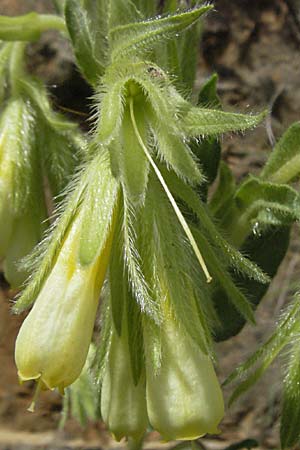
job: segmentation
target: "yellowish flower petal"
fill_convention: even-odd
[[[218,425],[224,414],[224,407],[222,393],[210,358],[201,351],[169,316],[161,329],[162,349],[162,357],[161,368],[156,375],[148,362],[146,371],[147,381],[147,407],[149,420],[153,428],[161,433],[162,437],[166,440],[178,439],[183,440],[192,440],[209,433],[218,433]]]
[[[54,267],[39,294],[34,306],[22,325],[16,342],[15,357],[19,376],[21,380],[39,379],[50,389],[57,387],[61,390],[75,381],[80,374],[86,359],[92,335],[100,292],[108,264],[113,230],[111,229],[105,245],[96,261],[89,265],[84,267],[79,264],[77,257],[79,241],[80,216],[75,221],[63,245]]]

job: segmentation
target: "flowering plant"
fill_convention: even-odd
[[[258,177],[249,176],[237,187],[227,164],[220,162],[220,135],[227,132],[245,131],[259,124],[267,113],[245,115],[223,111],[216,93],[217,76],[213,75],[201,89],[196,102],[193,96],[196,62],[195,45],[201,33],[200,19],[213,7],[196,3],[189,8],[188,2],[166,1],[161,16],[156,2],[146,0],[114,1],[67,0],[57,16],[31,14],[16,18],[0,17],[0,37],[3,41],[0,76],[8,78],[10,90],[1,112],[0,204],[1,250],[8,280],[20,286],[24,277],[13,278],[21,269],[31,274],[13,308],[16,313],[33,306],[20,330],[16,343],[15,357],[20,380],[37,380],[37,390],[58,388],[62,392],[83,374],[101,296],[100,317],[101,329],[93,364],[102,419],[118,441],[123,437],[140,442],[149,424],[166,439],[192,440],[209,433],[216,433],[224,412],[222,392],[214,370],[213,341],[226,339],[237,333],[247,321],[254,323],[254,307],[261,299],[286,252],[291,223],[299,219],[299,193],[289,185],[288,158],[272,156]],[[23,63],[25,42],[37,39],[46,28],[55,28],[69,37],[79,69],[94,90],[94,113],[92,133],[83,137],[77,128],[52,110],[43,85],[27,74]],[[40,240],[42,221],[48,215],[42,187],[43,176],[48,182],[53,196],[63,192],[63,198],[56,208],[55,219],[41,242],[20,265],[19,260]],[[262,240],[265,244],[265,254],[259,251]],[[18,132],[23,137],[10,142]]]

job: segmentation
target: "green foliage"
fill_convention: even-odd
[[[108,282],[102,292],[100,341],[93,357],[94,372],[99,384],[96,390],[87,367],[68,393],[65,404],[84,426],[87,418],[97,419],[99,413],[94,398],[102,386],[103,404],[102,415],[118,438],[145,431],[144,419],[140,429],[124,430],[124,423],[111,425],[110,413],[117,411],[121,397],[129,400],[133,419],[137,410],[145,418],[151,410],[147,380],[169,373],[164,361],[177,365],[169,348],[168,335],[180,337],[182,348],[205,359],[214,375],[210,360],[214,358],[213,341],[227,339],[237,333],[247,321],[255,325],[254,310],[263,297],[287,250],[291,226],[300,219],[300,204],[298,191],[288,184],[299,176],[299,123],[293,124],[278,142],[259,176],[249,176],[237,185],[230,169],[221,159],[220,136],[227,132],[243,132],[256,126],[264,119],[266,112],[247,115],[223,111],[217,92],[217,74],[212,75],[201,88],[195,105],[191,101],[197,63],[197,45],[201,31],[200,18],[213,7],[198,2],[134,0],[67,0],[56,4],[63,17],[32,13],[18,18],[0,18],[0,40],[36,41],[44,29],[53,28],[68,34],[80,72],[94,88],[94,126],[90,137],[83,136],[76,125],[53,110],[44,86],[26,73],[24,62],[25,43],[2,42],[0,46],[0,82],[0,99],[3,103],[0,118],[0,219],[1,237],[6,274],[18,273],[19,248],[24,256],[40,238],[42,220],[47,217],[43,186],[44,179],[48,183],[53,204],[62,197],[61,205],[56,206],[55,221],[42,242],[21,266],[32,275],[23,292],[15,304],[14,311],[19,313],[33,304],[54,270],[66,242],[70,237],[74,253],[67,264],[66,281],[77,270],[88,278],[85,290],[92,292],[97,301],[101,291],[100,280],[108,266]],[[293,446],[299,439],[299,348],[299,295],[284,315],[269,340],[229,377],[228,382],[244,377],[231,397],[231,403],[253,385],[282,350],[289,344],[290,350],[284,385],[281,439],[283,447]],[[107,400],[113,381],[120,388],[124,371],[128,386],[120,396],[115,393]],[[175,436],[190,438],[185,422]],[[164,435],[171,436],[163,422],[155,427]],[[251,448],[253,443],[241,442],[233,448]],[[172,400],[174,393],[167,390],[163,398]],[[202,434],[203,424],[198,424],[196,434]],[[176,367],[175,374],[186,375]],[[6,207],[9,213],[3,222]],[[206,432],[216,428],[206,426]]]
[[[285,255],[289,245],[290,227],[270,227],[266,233],[260,234],[253,234],[247,238],[241,247],[241,252],[246,255],[255,263],[268,275],[270,280],[276,275],[277,270]],[[245,324],[245,320],[232,305],[231,297],[229,297],[223,287],[219,285],[213,289],[212,295],[217,315],[220,319],[218,322],[214,332],[215,339],[218,341],[226,340],[240,332]],[[253,311],[263,298],[269,287],[270,282],[262,283],[254,279],[246,279],[242,274],[232,273],[232,280],[251,304]]]
[[[266,115],[266,112],[256,115],[245,115],[225,112],[217,110],[213,110],[206,108],[194,107],[190,107],[187,113],[183,118],[183,127],[185,132],[188,137],[197,137],[214,136],[225,132],[242,131],[253,128],[259,124],[263,120]]]
[[[109,35],[109,39],[111,50],[111,56],[113,61],[126,57],[129,58],[136,58],[143,55],[152,48],[154,43],[159,40],[162,36],[166,39],[174,38],[177,33],[183,30],[197,21],[199,17],[211,9],[209,5],[186,12],[180,13],[166,17],[158,18],[148,21],[144,21],[116,27],[111,29]]]
[[[296,122],[289,127],[278,142],[263,169],[261,176],[269,181],[276,183],[287,183],[299,176],[300,168],[299,146],[300,142],[300,123]]]
[[[196,140],[191,140],[190,146],[192,151],[201,163],[206,180],[205,185],[203,182],[199,189],[199,194],[202,199],[206,199],[209,187],[214,181],[218,173],[221,156],[221,145],[218,139],[213,137]],[[198,96],[198,106],[213,107],[216,109],[221,109],[221,103],[217,93],[217,84],[218,78],[216,74],[213,74],[202,86]],[[221,197],[223,198],[225,190],[223,186]]]
[[[107,56],[106,43],[106,39],[108,23],[108,10],[105,1],[99,1],[83,0],[79,1],[75,0],[66,0],[65,11],[66,24],[71,38],[75,55],[79,66],[86,79],[93,84],[97,82],[100,76],[103,75]]]
[[[299,332],[300,321],[299,320],[299,295],[297,295],[294,300],[294,301],[282,317],[277,327],[269,339],[250,356],[247,361],[236,368],[227,379],[224,384],[230,383],[242,377],[243,380],[234,391],[230,399],[230,404],[234,401],[254,384],[263,374],[276,357],[288,343],[296,337]]]

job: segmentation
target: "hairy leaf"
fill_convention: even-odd
[[[256,115],[248,115],[225,112],[207,108],[191,107],[187,113],[187,114],[182,117],[183,123],[183,127],[187,136],[192,137],[203,136],[213,136],[227,132],[242,131],[253,128],[259,124],[264,119],[266,112]]]
[[[262,272],[258,266],[246,258],[237,250],[228,243],[217,228],[210,216],[208,210],[198,197],[191,187],[182,182],[183,181],[171,174],[162,168],[162,171],[170,189],[174,195],[182,200],[197,217],[207,236],[213,245],[221,250],[227,265],[237,271],[246,275],[251,279],[257,280],[261,283],[266,283],[269,281],[269,277]]]
[[[117,207],[118,193],[118,184],[111,174],[109,162],[107,156],[102,160],[98,161],[90,171],[90,181],[85,193],[85,201],[82,207],[82,213],[84,218],[82,223],[80,235],[80,243],[78,252],[79,260],[82,265],[89,265],[94,259],[98,257],[107,241],[109,230],[114,226],[113,215]]]
[[[211,351],[211,338],[206,319],[213,320],[214,314],[210,304],[205,281],[201,275],[201,270],[196,258],[187,242],[183,231],[165,193],[153,173],[149,181],[145,206],[141,213],[140,226],[139,230],[140,240],[139,246],[143,264],[143,270],[154,297],[161,308],[167,301],[175,315],[182,323],[185,330],[206,354]]]
[[[180,134],[180,131],[174,132],[170,126],[169,120],[174,120],[165,116],[166,122],[160,120],[160,116],[155,114],[154,112],[148,109],[147,113],[147,117],[149,121],[154,138],[154,144],[161,159],[164,160],[168,168],[172,168],[179,177],[192,184],[199,184],[203,178],[200,170],[194,158],[192,153]]]
[[[200,161],[207,182],[204,185],[204,182],[198,190],[200,195],[203,200],[206,200],[208,188],[208,186],[212,184],[217,175],[221,156],[221,146],[219,141],[213,137],[209,137],[201,140],[192,140],[190,143],[190,147],[192,151]],[[221,104],[217,92],[217,84],[218,78],[216,74],[213,74],[202,87],[198,96],[198,106],[206,106],[208,105],[213,106],[217,109],[221,109]]]
[[[119,156],[120,166],[120,176],[128,196],[133,204],[139,204],[143,202],[145,198],[145,193],[148,180],[149,162],[138,140],[131,120],[129,108],[127,107],[124,114],[121,132],[121,152]],[[136,102],[135,101],[134,109],[135,117],[139,133],[145,143],[147,141],[147,132],[144,113],[143,106]]]
[[[226,216],[229,215],[230,217],[230,211],[233,206],[234,202],[234,195],[236,191],[236,184],[235,179],[230,169],[225,162],[221,161],[220,166],[218,184],[216,189],[213,194],[210,200],[208,205],[210,210],[215,218],[217,218],[220,224],[226,223]]]
[[[299,332],[300,327],[299,308],[299,294],[283,316],[276,329],[267,341],[261,346],[242,364],[235,369],[225,381],[225,385],[242,377],[243,381],[237,386],[230,399],[230,404],[251,387],[263,374],[279,353]]]
[[[104,92],[97,95],[100,102],[100,107],[96,132],[98,140],[101,144],[109,144],[119,131],[122,119],[124,107],[124,99],[125,87],[124,80],[119,80],[119,81],[111,85],[106,86]]]
[[[136,56],[137,53],[144,53],[153,47],[154,42],[160,39],[163,34],[164,39],[175,37],[176,33],[180,32],[197,21],[201,15],[210,10],[212,6],[204,6],[192,10],[161,18],[156,18],[152,20],[138,22],[116,27],[110,30],[110,42],[113,61],[127,56]]]
[[[272,279],[275,275],[281,262],[285,255],[289,245],[290,227],[270,227],[267,232],[260,235],[251,234],[239,250],[255,263]],[[237,311],[233,306],[230,298],[222,288],[217,287],[213,294],[213,299],[218,317],[221,319],[214,330],[214,336],[217,341],[223,341],[239,333],[245,324],[245,319]],[[269,287],[270,283],[262,283],[255,280],[247,279],[241,274],[236,273],[232,273],[233,282],[240,288],[247,299],[251,302],[253,309],[258,305],[263,298]]]
[[[86,78],[93,85],[97,83],[98,79],[104,72],[106,61],[106,41],[107,31],[106,19],[107,13],[105,4],[107,2],[100,0],[95,1],[91,0],[66,0],[65,11],[66,24],[71,38],[78,65]]]
[[[286,132],[283,135],[276,145],[268,159],[261,173],[262,178],[275,183],[287,183],[296,177],[298,177],[300,173],[300,154],[299,150],[300,144],[300,122],[296,122],[290,126]]]
[[[298,193],[292,188],[287,185],[280,185],[263,181],[251,176],[243,183],[237,191],[235,196],[235,200],[239,213],[239,220],[248,223],[250,229],[256,222],[262,227],[270,225],[289,225],[300,218],[300,198]]]
[[[158,1],[156,0],[133,0],[133,2],[141,13],[142,13],[145,18],[149,18],[155,15],[156,14],[158,5]]]
[[[204,255],[206,263],[214,281],[218,281],[226,293],[230,302],[231,302],[244,319],[254,324],[255,322],[253,311],[251,304],[242,292],[235,284],[230,275],[220,261],[218,255],[209,244],[207,240],[197,228],[193,227],[193,233],[199,247]]]
[[[281,418],[280,431],[280,437],[282,449],[294,447],[300,439],[300,432],[299,428],[300,416],[300,392],[299,388],[300,380],[300,353],[299,336],[297,336],[289,351],[289,361],[283,385],[283,397]]]
[[[109,10],[109,29],[112,29],[116,27],[136,22],[143,19],[143,16],[136,6],[134,1],[130,0],[111,0]]]
[[[151,293],[143,272],[141,266],[141,258],[137,246],[137,238],[135,228],[135,224],[136,218],[133,214],[134,210],[129,200],[126,196],[126,191],[123,192],[124,196],[123,225],[122,223],[124,246],[124,256],[127,269],[130,288],[133,296],[140,307],[142,312],[145,312],[155,322],[159,323],[160,319],[157,305],[151,297]]]

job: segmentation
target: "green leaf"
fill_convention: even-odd
[[[133,0],[133,2],[141,13],[143,14],[143,17],[148,18],[152,17],[152,16],[156,15],[156,14],[158,7],[158,1],[156,0]]]
[[[109,271],[110,302],[112,319],[116,330],[119,336],[121,336],[122,329],[123,315],[125,300],[126,279],[124,273],[124,258],[123,249],[124,243],[122,237],[123,211],[121,206],[116,213],[116,220],[115,239],[113,239],[110,262]]]
[[[182,200],[197,217],[210,242],[221,251],[225,261],[228,266],[252,279],[256,280],[261,283],[268,283],[269,277],[263,273],[259,267],[246,258],[237,250],[233,247],[225,240],[209,215],[209,211],[201,201],[191,187],[187,185],[177,177],[161,167],[161,171],[171,191],[174,195]]]
[[[237,191],[235,196],[235,200],[240,216],[240,220],[247,221],[251,227],[257,222],[260,226],[277,225],[289,225],[300,218],[300,198],[298,193],[294,189],[287,185],[280,185],[259,180],[251,175],[240,187]]]
[[[126,296],[125,302],[127,315],[127,324],[128,342],[132,372],[134,384],[137,385],[143,372],[145,364],[144,359],[143,331],[142,326],[142,313],[140,308],[132,294],[129,289],[128,280],[125,284]]]
[[[295,330],[296,332],[299,325],[299,305],[300,307],[299,295],[296,295],[292,303],[287,308],[281,318],[275,330],[264,344],[260,345],[250,357],[248,357],[246,361],[238,366],[233,371],[226,379],[223,384],[227,385],[232,382],[243,377],[265,356],[269,356],[270,351],[274,351],[274,359],[278,353],[278,346],[285,345]]]
[[[83,216],[80,237],[80,243],[78,253],[79,260],[82,265],[90,265],[94,259],[98,257],[107,241],[109,231],[113,225],[113,215],[117,204],[119,187],[117,182],[112,176],[108,159],[106,155],[102,160],[95,161],[94,167],[90,170],[90,178],[89,185],[85,193],[85,201],[82,207],[82,212]]]
[[[300,327],[299,308],[299,295],[297,295],[292,304],[287,310],[280,321],[275,331],[266,342],[262,345],[242,364],[237,367],[229,376],[225,381],[226,385],[243,376],[243,380],[234,391],[230,399],[230,405],[241,395],[254,385],[274,360],[279,353],[289,342],[295,338],[299,332]]]
[[[202,199],[205,200],[207,196],[208,186],[212,184],[217,176],[221,155],[221,146],[219,141],[215,137],[210,137],[199,141],[195,140],[191,140],[190,147],[192,151],[200,161],[206,180],[206,185],[202,184],[198,190]],[[221,104],[217,92],[217,84],[218,78],[216,74],[213,74],[202,87],[199,93],[198,100],[198,106],[205,106],[209,105],[221,110]]]
[[[107,9],[106,2],[99,0],[95,1],[89,0],[66,0],[65,13],[66,24],[71,38],[78,65],[86,79],[92,84],[96,84],[100,76],[103,75],[106,63],[106,58],[107,50],[106,45],[107,27],[106,23]]]
[[[207,108],[191,107],[185,116],[182,117],[183,123],[182,125],[188,137],[207,136],[213,136],[227,132],[242,131],[253,128],[259,124],[266,116],[266,112],[256,115],[248,115],[225,112]]]
[[[221,225],[226,221],[226,217],[229,213],[230,216],[230,211],[234,203],[234,197],[236,190],[236,184],[235,179],[229,167],[225,162],[221,161],[220,164],[218,184],[216,189],[212,195],[208,205],[210,210],[215,218],[216,218]]]
[[[142,373],[144,365],[142,323],[140,306],[132,294],[129,284],[128,275],[125,268],[124,253],[124,242],[122,234],[122,223],[123,209],[121,207],[118,213],[116,229],[115,233],[116,237],[113,244],[110,266],[110,290],[111,312],[112,318],[117,332],[120,337],[123,332],[127,336],[130,356],[131,366],[134,383],[137,385]]]
[[[262,271],[272,279],[275,275],[285,255],[289,245],[290,227],[270,227],[266,233],[251,235],[245,242],[240,249],[241,252],[260,267]],[[221,287],[217,287],[213,294],[213,300],[217,314],[220,319],[214,330],[214,334],[216,341],[223,341],[239,333],[245,324],[245,320],[232,305],[231,299]],[[268,289],[270,283],[262,283],[255,280],[247,279],[241,274],[232,273],[232,277],[233,281],[240,289],[252,305],[253,309],[260,303]]]
[[[202,21],[200,20],[183,32],[183,34],[179,37],[178,46],[178,56],[180,71],[180,81],[182,84],[183,88],[187,90],[187,92],[192,92],[196,76],[197,67],[197,63],[199,55],[199,45],[201,36],[202,28]]]
[[[176,37],[175,35],[179,32],[182,31],[197,21],[199,17],[212,8],[211,6],[204,6],[189,11],[162,18],[155,18],[152,20],[138,22],[116,27],[110,30],[110,42],[112,54],[112,60],[114,60],[130,56],[135,56],[136,58],[137,53],[143,53],[153,48],[154,42],[159,40],[163,35],[164,39]]]
[[[251,304],[244,295],[240,289],[234,283],[231,277],[222,263],[221,263],[217,254],[209,244],[206,238],[201,233],[201,232],[193,226],[192,230],[196,241],[203,254],[205,255],[205,261],[214,281],[218,281],[226,293],[230,302],[231,302],[244,319],[255,325],[255,321],[253,311]],[[222,317],[222,323],[225,319]]]
[[[42,161],[45,171],[42,175],[46,176],[49,182],[52,196],[56,196],[62,193],[75,171],[75,167],[81,162],[86,144],[86,140],[76,124],[68,120],[62,115],[54,111],[51,105],[44,85],[37,80],[27,77],[25,77],[18,81],[20,90],[25,97],[29,98],[34,108],[37,119],[36,133],[37,145],[39,149],[39,160]]]
[[[133,296],[140,307],[142,312],[146,313],[154,322],[159,323],[160,321],[159,313],[157,305],[153,299],[143,272],[141,265],[141,258],[137,246],[137,238],[135,230],[137,217],[133,215],[136,212],[132,206],[129,199],[126,195],[126,191],[123,191],[124,210],[123,211],[123,222],[122,226],[124,243],[124,256],[126,263],[130,288]]]
[[[288,366],[286,370],[286,374],[284,378],[283,389],[283,397],[280,430],[280,437],[282,449],[294,447],[300,439],[300,432],[299,428],[300,418],[300,392],[299,388],[300,382],[300,352],[299,337],[298,335],[288,352],[289,358]]]
[[[67,131],[78,133],[78,128],[76,123],[67,120],[63,115],[56,112],[52,109],[48,96],[47,91],[43,83],[38,80],[31,77],[26,76],[18,81],[19,85],[18,86],[23,95],[27,96],[31,101],[38,111],[43,117],[45,121],[50,126],[58,131],[66,132]]]
[[[261,173],[262,178],[275,183],[287,183],[300,175],[300,153],[299,149],[300,145],[300,122],[294,122],[283,135],[276,145],[268,159]]]
[[[98,116],[98,121],[96,133],[98,140],[101,144],[109,144],[113,138],[117,135],[121,125],[124,107],[125,83],[123,79],[108,85],[103,88],[104,92],[102,93],[98,93],[96,99],[100,101],[100,108]]]
[[[165,0],[164,3],[164,10],[162,10],[166,13],[175,13],[179,6],[178,3],[179,3],[178,0]]]
[[[127,194],[133,204],[139,204],[144,202],[148,179],[149,163],[147,158],[138,140],[133,127],[130,115],[129,106],[125,109],[120,136],[121,142],[121,151],[119,158],[120,176],[124,187],[127,191]],[[143,105],[135,101],[134,106],[135,118],[139,132],[144,142],[147,142],[147,132],[144,113]]]
[[[109,28],[110,30],[116,27],[136,22],[143,19],[143,16],[136,6],[134,1],[128,0],[111,0],[109,10]]]
[[[203,178],[199,167],[192,153],[187,144],[184,143],[183,138],[178,131],[170,132],[170,121],[173,121],[172,117],[164,116],[163,122],[161,119],[161,115],[157,115],[155,111],[148,109],[147,112],[147,116],[154,138],[154,144],[160,158],[164,160],[168,168],[172,168],[179,177],[194,185],[200,183]]]
[[[201,273],[201,269],[192,250],[186,241],[184,232],[166,195],[159,182],[152,172],[148,185],[145,207],[141,212],[138,231],[139,241],[139,248],[143,264],[142,269],[155,301],[159,307],[163,308],[162,302],[169,302],[171,309],[183,325],[185,331],[206,354],[212,352],[210,331],[206,319],[214,317],[209,299],[206,281]]]
[[[66,187],[75,172],[76,168],[80,163],[83,155],[83,149],[85,144],[80,135],[76,133],[62,132],[58,132],[41,121],[39,121],[39,126],[37,139],[40,153],[40,159],[44,162],[45,174],[49,183],[52,196],[54,201],[58,199],[58,195],[61,198]]]

